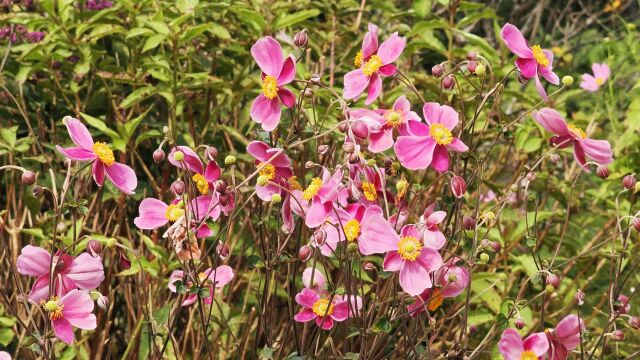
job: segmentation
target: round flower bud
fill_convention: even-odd
[[[348,142],[343,144],[342,148],[345,153],[349,153],[349,154],[354,152],[355,150],[355,145],[352,143],[350,142]]]
[[[119,257],[119,261],[120,265],[123,270],[126,270],[131,268],[131,262],[124,253],[124,251],[120,251]]]
[[[486,264],[489,260],[490,258],[488,254],[486,253],[481,253],[479,257],[479,263],[484,264]]]
[[[171,191],[173,192],[176,197],[181,196],[184,192],[186,188],[186,187],[185,183],[180,179],[178,179],[174,181],[170,187]]]
[[[57,233],[61,233],[65,232],[67,228],[65,223],[63,222],[59,222],[56,227],[56,231]]]
[[[475,70],[475,74],[480,77],[484,77],[486,74],[486,69],[485,65],[481,64],[478,64]]]
[[[261,186],[265,186],[268,182],[269,181],[269,177],[265,175],[260,175],[257,179],[257,185]]]
[[[349,154],[348,159],[349,163],[351,164],[355,164],[359,162],[360,160],[360,159],[357,153],[354,152],[354,153]]]
[[[44,189],[42,186],[36,185],[35,185],[32,190],[32,193],[34,197],[40,197],[44,193]]]
[[[562,81],[563,85],[568,86],[572,85],[574,81],[573,77],[567,75],[562,78]]]
[[[114,238],[109,238],[106,242],[106,244],[108,248],[112,248],[118,243],[116,239]]]
[[[467,60],[475,60],[477,56],[477,53],[473,51],[469,51],[466,56]]]
[[[299,249],[298,258],[303,262],[305,262],[310,259],[311,256],[313,251],[312,250],[310,246],[306,245],[304,245]]]
[[[102,309],[106,311],[108,308],[110,303],[109,298],[103,295],[102,295],[96,300],[96,304]]]
[[[636,329],[640,329],[640,318],[639,318],[636,316],[632,316],[629,320],[629,324],[631,328]]]
[[[219,257],[223,260],[224,260],[229,256],[230,250],[228,245],[221,243],[219,243],[216,248],[216,251]]]
[[[339,124],[338,129],[341,133],[345,133],[347,131],[348,127],[347,123],[345,122],[343,122]]]
[[[307,46],[308,42],[308,37],[306,29],[303,30],[295,34],[293,39],[294,43],[297,47],[304,48]]]
[[[36,176],[34,172],[30,171],[24,171],[22,174],[21,179],[23,184],[28,185],[32,185],[34,184],[36,180]]]
[[[469,333],[472,334],[476,332],[477,332],[477,325],[473,324],[469,326]]]
[[[347,251],[352,254],[354,254],[358,252],[358,244],[354,242],[350,242],[347,246]]]
[[[456,175],[451,179],[450,186],[451,190],[453,194],[456,198],[462,198],[466,192],[467,189],[465,180],[461,177]]]
[[[163,161],[165,158],[165,152],[161,149],[156,149],[153,153],[153,159],[155,163],[159,163]],[[174,157],[175,159],[175,156]]]
[[[497,253],[499,253],[501,250],[501,244],[499,242],[495,241],[492,241],[490,245],[493,250]]]
[[[560,156],[556,154],[551,154],[550,157],[550,161],[555,164],[558,164],[560,161]]]
[[[236,163],[236,157],[232,155],[227,155],[229,156],[226,156],[224,161],[225,165],[232,165]]]
[[[271,201],[273,204],[277,204],[281,202],[282,200],[282,196],[280,194],[276,193],[277,194],[273,194],[271,198]]]
[[[599,165],[596,170],[596,172],[597,176],[603,179],[605,179],[609,177],[609,170],[607,166],[603,165]]]
[[[635,187],[636,181],[635,174],[631,174],[625,176],[622,181],[622,185],[625,189],[630,190],[634,189]]]
[[[515,327],[520,330],[524,328],[525,327],[525,323],[523,319],[521,318],[519,318],[514,321],[514,323]]]
[[[174,160],[179,161],[183,161],[184,159],[184,153],[181,151],[175,151],[173,155]]]
[[[534,180],[535,178],[535,173],[533,172],[528,172],[526,176],[527,180],[530,182]]]
[[[227,184],[224,180],[220,179],[215,182],[215,188],[217,192],[221,193],[221,194],[226,192],[227,190]]]
[[[442,84],[443,88],[449,90],[453,88],[455,84],[454,80],[452,75],[448,75],[442,80]]]
[[[472,60],[473,61],[469,61],[467,65],[467,68],[470,73],[475,73],[476,69],[478,65],[476,61]]]
[[[87,243],[86,250],[86,251],[94,257],[98,257],[102,250],[102,248],[101,243],[94,239],[92,239]]]
[[[314,162],[309,160],[310,161],[305,162],[305,168],[310,169],[314,167],[315,165],[315,163]]]
[[[369,262],[367,262],[366,264],[365,262],[364,269],[367,271],[375,270],[375,265],[373,263]]]
[[[215,159],[218,155],[218,151],[215,147],[209,146],[206,149],[205,154],[207,158],[211,161],[215,160]]]
[[[437,78],[441,76],[444,72],[444,68],[441,64],[437,64],[432,67],[432,75]]]
[[[624,341],[625,339],[625,335],[623,331],[619,330],[616,330],[611,333],[611,337],[613,341]]]
[[[584,292],[582,290],[578,289],[574,296],[573,300],[576,305],[581,306],[584,304],[585,296],[586,296]]]
[[[55,263],[54,270],[57,273],[63,270],[65,266],[65,263],[63,259],[60,259]]]
[[[552,274],[546,277],[546,284],[554,287],[554,289],[556,289],[558,288],[560,284],[560,280],[558,276]]]
[[[475,219],[469,216],[464,216],[463,219],[463,225],[464,229],[469,230],[474,230],[476,226],[476,223]]]
[[[320,76],[317,74],[312,74],[310,78],[310,82],[315,85],[319,85],[320,83]]]
[[[545,290],[547,293],[548,294],[553,294],[555,290],[555,287],[552,285],[549,284],[545,286]]]
[[[168,135],[170,132],[170,130],[168,126],[163,126],[163,133],[164,135]]]
[[[487,239],[483,239],[480,243],[479,245],[481,248],[485,248],[489,246],[490,244],[489,240]]]
[[[640,232],[640,217],[635,217],[632,221],[632,225],[635,230],[639,232]]]
[[[329,149],[329,146],[325,144],[318,146],[318,153],[322,155],[326,154]]]
[[[404,179],[400,179],[396,184],[396,189],[398,193],[402,193],[406,191],[409,185],[408,181],[403,178]]]
[[[313,235],[313,241],[316,246],[323,246],[326,240],[327,234],[324,230],[319,229],[315,231]]]
[[[365,139],[368,137],[368,133],[369,133],[367,125],[362,121],[356,121],[352,123],[351,128],[354,135],[355,136],[360,139]]]

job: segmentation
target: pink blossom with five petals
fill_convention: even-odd
[[[606,82],[610,75],[610,69],[606,63],[599,64],[595,63],[592,66],[593,75],[586,73],[582,75],[582,80],[580,84],[580,87],[590,92],[594,92],[598,91],[601,86]]]

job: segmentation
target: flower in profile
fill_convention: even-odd
[[[290,165],[290,160],[286,154],[280,148],[272,148],[265,143],[260,141],[253,141],[247,145],[247,152],[253,156],[256,160],[255,162],[256,168],[264,164],[263,168],[259,171],[259,175],[265,177],[268,182],[264,185],[256,184],[256,194],[264,201],[270,201],[273,194],[279,194],[282,192],[281,187],[288,187],[288,179],[294,175]]]
[[[69,159],[79,161],[93,161],[92,171],[94,180],[98,186],[102,186],[104,181],[105,174],[110,181],[122,192],[129,195],[134,194],[134,191],[137,186],[137,178],[134,170],[128,166],[116,162],[114,154],[110,147],[106,143],[94,141],[85,125],[77,119],[67,116],[63,120],[70,136],[76,147],[64,148],[56,144],[56,149]]]
[[[366,106],[374,102],[382,90],[382,76],[391,76],[395,74],[397,69],[393,63],[401,54],[404,49],[406,42],[406,38],[398,36],[397,32],[394,33],[378,47],[377,26],[373,24],[368,24],[368,30],[363,40],[362,47],[356,56],[354,63],[358,69],[347,73],[344,78],[344,86],[343,95],[345,99],[351,99],[356,100],[360,97],[361,93],[367,90],[367,98],[365,102]]]
[[[582,75],[582,79],[580,87],[588,91],[593,92],[598,91],[600,87],[606,82],[610,75],[610,69],[606,63],[599,64],[595,63],[592,66],[593,75],[586,73]]]
[[[515,63],[522,76],[526,79],[534,79],[537,90],[540,95],[543,99],[547,98],[546,92],[540,80],[540,76],[544,77],[547,81],[554,85],[558,85],[560,81],[559,77],[553,71],[553,62],[554,56],[552,51],[546,49],[542,49],[540,45],[529,46],[523,35],[517,27],[508,23],[502,27],[501,36],[505,44],[518,58]]]
[[[338,197],[340,193],[340,187],[343,174],[342,170],[336,170],[332,176],[327,169],[323,169],[322,178],[318,177],[313,178],[305,190],[301,192],[302,201],[310,202],[305,215],[305,223],[307,227],[314,228],[322,225],[333,210],[333,203]]]
[[[561,320],[558,324],[555,329],[550,329],[545,331],[549,344],[548,356],[550,360],[566,360],[569,356],[570,352],[577,348],[580,343],[580,335],[581,331],[584,327],[584,323],[576,315],[570,314]]]
[[[303,307],[294,317],[295,321],[300,322],[307,322],[315,320],[317,326],[325,330],[330,330],[334,325],[334,321],[341,322],[347,319],[355,311],[350,304],[354,304],[346,298],[341,296],[335,296],[332,298],[327,294],[305,287],[295,297],[296,302]]]
[[[318,268],[308,267],[303,272],[302,278],[303,284],[306,288],[313,290],[319,293],[327,290],[325,288],[326,283],[325,279],[323,275]]]
[[[281,106],[283,105],[289,108],[293,107],[295,103],[295,95],[289,90],[283,87],[293,81],[296,71],[296,63],[294,55],[290,55],[283,60],[283,55],[281,45],[273,38],[268,36],[260,39],[252,46],[251,51],[252,56],[262,71],[262,92],[253,102],[250,112],[251,118],[256,122],[260,124],[265,131],[271,131],[276,128],[280,120],[281,114]]]
[[[93,301],[87,292],[76,289],[73,289],[60,298],[57,296],[52,296],[48,301],[42,300],[40,302],[44,310],[48,315],[51,321],[54,332],[59,339],[68,344],[73,343],[74,337],[73,327],[88,330],[92,330],[97,327],[96,318],[92,313],[94,306]]]
[[[555,110],[550,108],[544,108],[539,111],[532,114],[535,120],[546,130],[555,134],[550,140],[551,144],[561,149],[569,146],[573,146],[574,157],[585,172],[589,172],[586,162],[586,155],[594,161],[600,165],[607,165],[613,161],[611,147],[609,142],[605,140],[596,140],[588,138],[585,131],[573,125],[567,124],[563,116]]]
[[[403,166],[412,170],[425,169],[430,166],[440,173],[449,170],[449,158],[448,149],[458,152],[463,152],[468,151],[468,147],[460,140],[452,135],[452,131],[457,125],[459,120],[457,112],[452,108],[446,105],[430,102],[423,105],[423,113],[425,118],[426,124],[420,123],[415,123],[411,129],[411,135],[403,136],[399,136],[394,146],[395,153],[398,159]]]
[[[188,306],[196,302],[198,298],[198,293],[192,293],[189,291],[192,287],[196,286],[209,289],[209,295],[202,300],[206,304],[211,304],[214,295],[215,289],[221,288],[230,282],[234,278],[234,274],[232,268],[226,265],[222,265],[213,270],[212,268],[208,268],[203,272],[199,273],[195,283],[193,280],[187,280],[185,284],[187,291],[187,295],[181,305],[184,306]],[[174,293],[178,292],[176,286],[176,282],[184,280],[184,272],[181,270],[174,270],[170,275],[168,287]]]
[[[97,288],[104,279],[104,270],[100,256],[94,257],[88,253],[84,252],[75,258],[68,254],[58,252],[53,259],[54,278],[53,291],[54,295],[62,296],[74,289],[91,290]],[[35,282],[29,295],[29,299],[36,302],[49,298],[49,290],[50,266],[52,261],[51,254],[42,248],[28,245],[21,250],[21,255],[17,257],[16,265],[18,272],[24,275],[37,277]]]
[[[421,217],[419,225],[421,230],[423,231],[423,240],[424,246],[437,250],[443,247],[446,242],[446,238],[439,228],[439,224],[446,218],[447,213],[444,211],[434,211],[436,203],[435,203],[428,206]]]
[[[498,344],[499,350],[505,360],[537,360],[546,354],[549,348],[549,344],[546,336],[543,332],[531,334],[523,341],[517,330],[512,328],[505,329]]]
[[[406,307],[413,317],[414,317],[425,310],[425,308],[432,312],[441,306],[445,298],[450,298],[455,297],[464,291],[469,283],[469,273],[467,269],[463,267],[453,265],[456,259],[452,259],[434,273],[434,287],[427,289],[421,294],[415,298],[416,302]]]

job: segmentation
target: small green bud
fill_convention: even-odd
[[[633,23],[630,23],[626,24],[626,26],[627,30],[631,31],[635,31],[636,29],[636,25]]]
[[[367,166],[372,167],[376,165],[376,161],[374,159],[370,159],[368,160],[367,161]]]
[[[490,258],[488,254],[486,253],[481,253],[479,257],[479,262],[482,264],[486,264],[489,260]]]
[[[549,284],[545,286],[545,291],[549,294],[553,294],[555,290],[555,287],[553,285]]]
[[[173,156],[175,161],[183,161],[184,159],[184,153],[181,151],[176,151]]]
[[[562,82],[565,86],[569,86],[573,84],[574,80],[572,76],[567,76],[569,75],[562,77]]]
[[[226,156],[224,161],[225,165],[232,165],[236,163],[236,157],[232,155],[227,155],[229,156]]]
[[[116,245],[117,241],[115,238],[110,238],[108,239],[106,244],[108,248],[112,248]]]
[[[268,176],[264,175],[260,175],[257,179],[257,184],[260,186],[265,186],[267,183],[269,179]]]
[[[396,172],[397,171],[401,169],[401,164],[399,162],[395,161],[392,165],[392,170],[393,168]]]
[[[275,204],[277,204],[281,202],[282,200],[282,198],[280,194],[273,194],[271,198],[271,202]]]
[[[484,65],[480,64],[476,66],[475,73],[475,74],[480,77],[484,77],[486,74],[486,68]]]
[[[353,254],[358,252],[358,244],[357,244],[353,242],[348,244],[347,249],[348,252]]]
[[[181,199],[177,204],[178,207],[183,209],[185,207],[185,203],[184,200]]]

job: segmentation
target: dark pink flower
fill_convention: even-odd
[[[258,141],[252,141],[247,147],[247,152],[256,159],[255,163],[256,167],[268,161],[277,154],[278,154],[272,161],[264,166],[259,172],[260,176],[266,176],[269,182],[265,185],[256,184],[256,194],[264,201],[270,201],[273,194],[282,194],[281,187],[288,187],[288,179],[292,177],[293,173],[288,156],[278,148],[272,148],[264,142]]]

